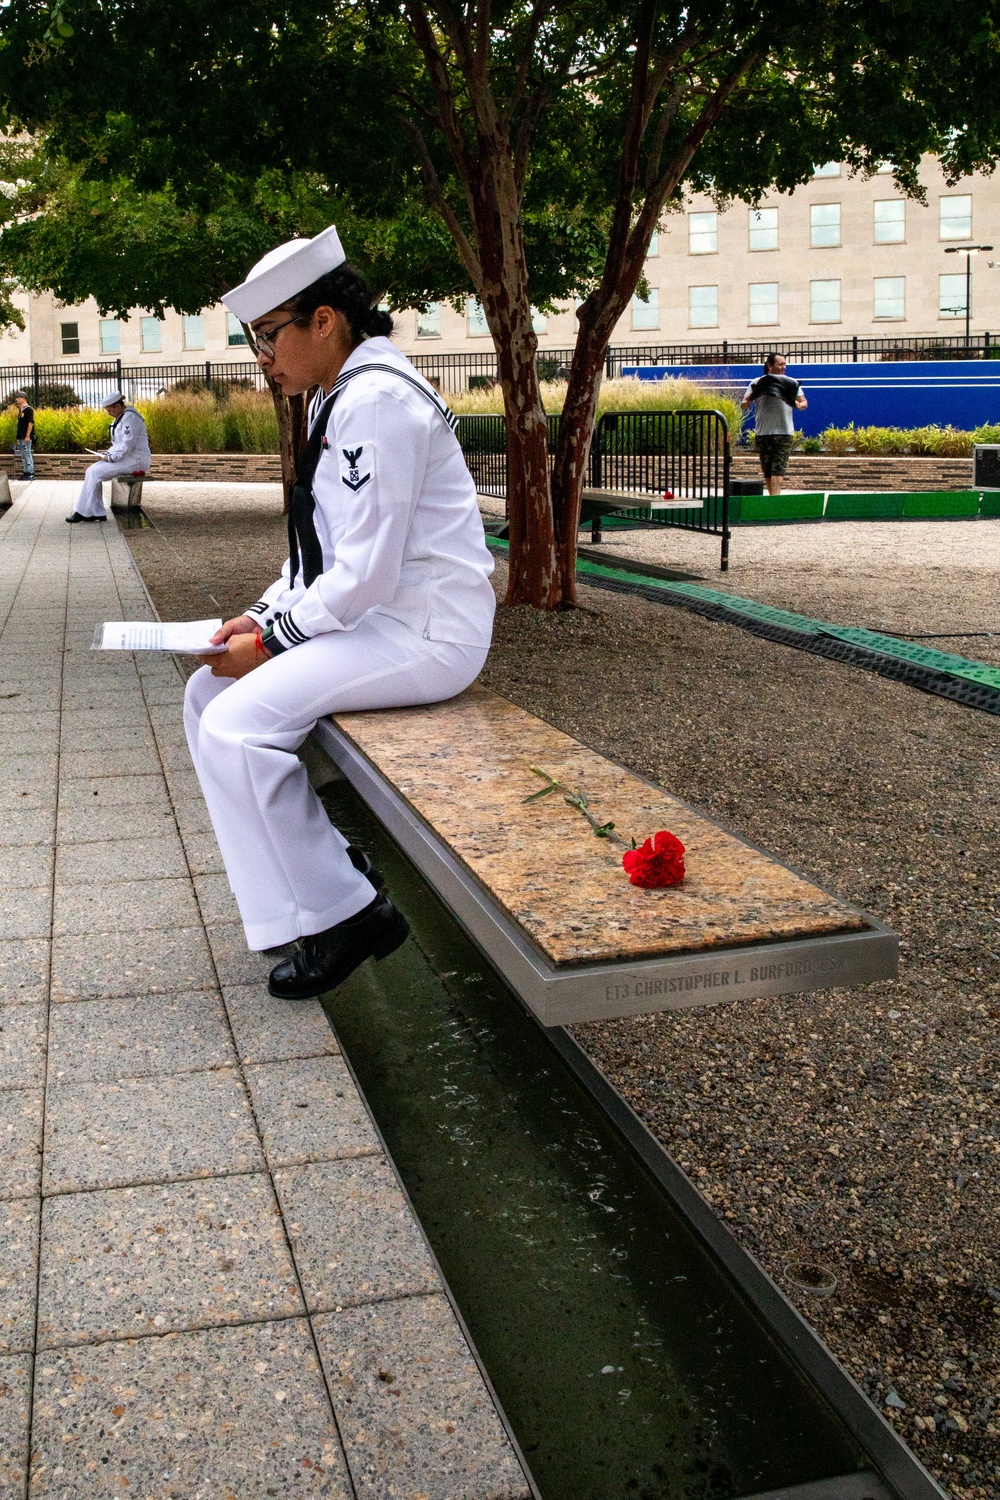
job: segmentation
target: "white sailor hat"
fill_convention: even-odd
[[[325,274],[345,263],[346,257],[335,226],[331,225],[314,238],[294,239],[272,250],[253,266],[242,284],[223,295],[222,302],[246,325],[284,303]]]
[[[119,390],[115,390],[104,399],[101,404],[103,408],[109,408],[119,403],[127,401],[125,395]]]

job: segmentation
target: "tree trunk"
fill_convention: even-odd
[[[505,603],[528,605],[548,611],[558,606],[560,600],[554,524],[550,494],[547,420],[541,397],[536,365],[537,337],[533,329],[528,277],[520,215],[521,200],[506,141],[500,135],[481,141],[482,176],[473,195],[482,278],[482,302],[495,347],[508,431],[508,467],[509,573]]]
[[[550,495],[547,421],[539,390],[535,361],[535,341],[528,314],[529,339],[512,337],[497,343],[497,358],[508,432],[508,487],[507,500],[510,544],[508,584],[505,603],[526,605],[552,610],[559,602],[556,544]]]
[[[588,475],[589,459],[596,418],[598,398],[608,343],[581,325],[573,355],[561,421],[552,481],[552,500],[556,540],[559,601],[564,605],[574,604],[577,598],[576,583],[577,542],[580,523],[582,493]]]
[[[290,505],[291,491],[295,476],[295,463],[305,439],[306,408],[303,396],[287,398],[272,379],[268,370],[262,371],[274,407],[278,428],[283,497],[283,513],[287,515]],[[242,324],[245,337],[250,345],[250,331],[246,324]]]
[[[272,401],[277,419],[283,495],[283,513],[288,514],[292,484],[294,483],[296,447],[292,408],[290,402],[284,395],[279,386],[272,381],[268,372],[264,370],[264,376]]]

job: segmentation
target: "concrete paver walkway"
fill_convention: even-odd
[[[317,1004],[285,1005],[266,995],[267,960],[248,954],[181,732],[182,679],[171,658],[91,653],[96,621],[150,616],[149,604],[115,524],[66,527],[75,485],[35,481],[0,522],[0,1221],[0,1500],[250,1499],[278,1495],[464,1500],[527,1495],[525,1480],[368,1113]]]

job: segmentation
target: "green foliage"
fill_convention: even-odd
[[[15,441],[18,416],[16,408],[10,407],[0,410],[0,450],[9,451]]]
[[[39,407],[35,411],[35,428],[38,449],[43,452],[65,452],[78,451],[71,434],[71,408],[52,409]]]
[[[152,452],[177,453],[207,453],[224,451],[226,444],[226,422],[222,410],[209,393],[201,394],[174,395],[143,403],[137,403],[137,408],[145,419]]]
[[[277,419],[273,403],[267,393],[246,392],[232,395],[222,408],[225,427],[225,446],[227,450],[249,453],[278,453],[280,449]]]
[[[821,434],[821,450],[835,456],[854,454],[869,456],[884,456],[969,457],[975,443],[1000,442],[1000,426],[988,424],[971,431],[962,431],[949,426],[928,425],[911,429],[872,426],[858,427],[852,424],[843,428],[829,427]]]
[[[7,258],[27,263],[40,284],[91,282],[102,308],[123,311],[127,281],[133,305],[197,310],[273,243],[343,219],[350,253],[397,307],[471,292],[473,279],[456,252],[454,232],[462,231],[478,254],[469,200],[446,135],[435,123],[436,101],[411,22],[419,11],[438,35],[454,99],[454,130],[473,160],[477,150],[476,99],[448,39],[455,15],[444,6],[292,0],[278,9],[263,0],[209,7],[186,0],[75,0],[71,36],[64,38],[47,6],[9,5],[1,16],[0,96],[7,101],[3,125],[45,136],[51,179],[17,171],[44,200],[52,225],[19,224]],[[889,158],[903,189],[920,195],[917,169],[923,152],[937,152],[953,176],[993,165],[1000,137],[1000,93],[994,87],[998,27],[995,6],[952,11],[945,35],[932,0],[784,0],[767,8],[669,0],[657,12],[652,69],[672,54],[674,64],[659,74],[632,194],[634,214],[675,160],[666,206],[678,206],[690,186],[752,201],[773,186],[784,191],[810,179],[814,162],[836,158],[865,174]],[[539,31],[532,6],[509,6],[489,15],[485,40],[490,85],[524,181],[521,214],[532,300],[540,307],[598,285],[618,190],[639,5],[554,0]],[[756,59],[693,157],[685,143],[705,104],[742,56]]]
[[[36,390],[33,386],[27,393],[33,405],[40,407],[57,408],[78,406],[80,399],[73,386],[66,383],[50,382],[40,382]]]

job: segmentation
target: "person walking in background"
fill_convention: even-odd
[[[19,459],[21,467],[18,478],[29,481],[34,479],[34,470],[33,447],[35,436],[34,410],[28,403],[26,395],[23,391],[15,391],[12,396],[18,412],[16,438],[12,449]]]
[[[806,409],[808,404],[800,382],[785,374],[786,364],[784,356],[770,352],[765,359],[763,375],[749,384],[741,403],[744,412],[755,404],[755,441],[762,472],[769,495],[780,495],[794,441],[795,434],[793,411]]]
[[[121,391],[115,391],[101,404],[112,418],[111,445],[106,453],[87,468],[81,491],[72,514],[65,519],[69,523],[107,520],[103,497],[103,481],[119,476],[144,474],[151,464],[151,453],[144,419],[126,400]]]

